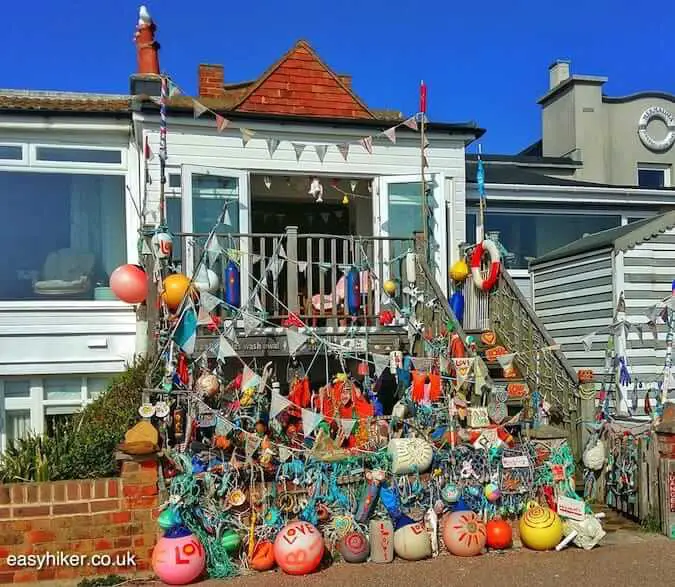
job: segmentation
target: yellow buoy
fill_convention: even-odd
[[[184,274],[177,273],[169,275],[164,279],[162,297],[168,308],[172,311],[176,311],[190,288],[190,279]]]
[[[541,506],[534,502],[530,502],[527,509],[521,518],[519,523],[520,537],[523,544],[530,549],[541,551],[550,550],[556,547],[562,539],[563,535],[563,526],[560,517],[548,507]]]
[[[396,284],[394,280],[388,280],[384,282],[383,287],[384,292],[389,296],[394,296],[396,292]]]
[[[449,274],[450,278],[454,281],[459,282],[466,280],[470,272],[470,270],[465,260],[461,259],[454,263],[450,269]]]

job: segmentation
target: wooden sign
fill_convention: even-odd
[[[567,497],[560,495],[557,500],[557,512],[560,516],[572,519],[572,520],[583,521],[585,518],[585,503],[584,501]]]

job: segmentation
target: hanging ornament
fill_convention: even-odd
[[[151,240],[152,249],[154,254],[157,259],[170,259],[172,254],[173,244],[171,234],[166,231],[160,230],[154,234]]]
[[[265,187],[269,190],[271,187],[272,181],[270,176],[264,176],[263,180],[264,182]]]
[[[318,178],[313,178],[308,193],[314,197],[316,202],[319,203],[323,202],[322,195],[323,197],[323,186]]]
[[[346,193],[343,197],[342,202],[343,205],[349,205],[350,200],[347,194]]]
[[[350,185],[352,193],[353,192],[355,192],[358,185],[358,182],[355,180],[351,180]]]

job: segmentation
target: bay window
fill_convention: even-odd
[[[114,299],[108,287],[110,274],[127,259],[126,241],[125,178],[123,174],[91,173],[88,167],[87,172],[45,169],[15,168],[0,170],[0,201],[7,216],[0,237],[0,246],[5,253],[0,260],[0,301],[99,299]],[[73,153],[82,149],[61,149],[54,147],[36,147],[36,156],[61,162],[78,154],[80,163],[99,163],[120,164],[122,151],[91,150],[84,154]]]

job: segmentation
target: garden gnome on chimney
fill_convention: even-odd
[[[155,40],[156,26],[146,7],[142,5],[139,10],[139,18],[134,39],[137,46],[138,74],[149,75],[160,75],[158,53],[160,46]]]

